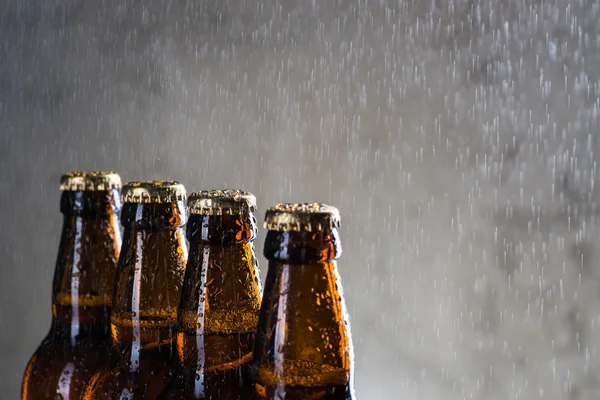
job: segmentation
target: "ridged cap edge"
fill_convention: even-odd
[[[186,200],[186,190],[183,185],[175,181],[156,181],[151,180],[147,181],[128,182],[123,186],[122,193],[122,201],[129,203],[167,203]]]
[[[60,191],[109,191],[113,189],[121,189],[122,185],[120,176],[114,172],[110,171],[74,171],[65,173],[61,176],[60,185]]]
[[[190,194],[188,198],[188,211],[190,214],[209,215],[234,215],[256,211],[256,197],[251,193],[246,191],[234,189],[226,189],[224,190],[204,190]]]
[[[340,224],[340,214],[336,207],[320,203],[281,203],[268,209],[265,214],[264,228],[273,231],[314,231],[339,228]]]

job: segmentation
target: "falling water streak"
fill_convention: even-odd
[[[284,344],[287,338],[287,300],[289,289],[289,265],[281,265],[282,270],[281,279],[278,289],[277,321],[274,336],[274,353],[273,357],[274,367],[274,372],[277,379],[276,395],[285,395],[285,383],[280,378],[284,373],[284,361],[285,355],[283,352],[284,348]]]
[[[71,343],[74,347],[80,329],[79,312],[79,297],[80,275],[81,249],[82,251],[83,223],[82,218],[78,217],[77,216],[76,221],[73,255],[73,267],[71,279],[71,306],[72,314],[70,324],[70,337]]]
[[[75,366],[73,363],[69,362],[63,369],[60,376],[58,386],[59,384],[58,391],[58,395],[61,395],[60,399],[70,399],[70,392],[72,377],[75,370]]]
[[[134,271],[131,305],[132,311],[132,339],[130,361],[130,371],[134,372],[138,370],[141,348],[140,309],[142,274],[142,263],[145,262],[143,256],[145,232],[137,232],[136,235],[137,242],[136,251],[136,257]],[[138,217],[141,218],[141,207],[138,207]]]
[[[205,355],[204,340],[205,312],[205,308],[208,297],[207,289],[206,285],[208,268],[209,264],[210,249],[208,246],[203,249],[201,278],[198,303],[196,326],[197,365],[196,372],[196,378],[194,390],[196,398],[201,398],[204,394],[205,386],[204,388]],[[202,228],[204,237],[208,235],[208,226],[203,224]]]

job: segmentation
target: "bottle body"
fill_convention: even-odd
[[[265,255],[269,260],[269,268],[260,316],[254,355],[253,370],[255,382],[255,395],[257,399],[280,399],[284,400],[307,399],[348,400],[353,398],[352,368],[353,354],[350,330],[335,258],[341,253],[337,231],[333,230],[317,232],[268,232],[265,245]]]
[[[121,242],[118,218],[120,207],[119,189],[106,191],[64,191],[61,197],[61,209],[64,219],[53,284],[52,315],[52,324],[49,332],[27,365],[23,380],[21,398],[29,400],[38,399],[80,399],[86,383],[98,366],[107,362],[110,356],[110,320],[112,291]]]
[[[250,399],[253,393],[250,366],[262,293],[258,276],[257,263],[252,242],[256,235],[256,225],[254,216],[247,213],[242,215],[220,216],[191,215],[188,225],[188,238],[190,242],[190,254],[179,313],[177,339],[178,362],[174,378],[159,398],[163,400],[172,399],[212,399],[227,400]]]
[[[87,381],[94,373],[99,365],[105,364],[109,360],[110,354],[110,339],[108,335],[95,338],[88,337],[77,341],[73,344],[69,338],[51,333],[50,332],[43,341],[29,362],[25,373],[22,390],[22,399],[42,399],[53,400],[57,398],[66,399],[80,399]],[[100,314],[104,314],[104,310],[93,310],[88,315],[96,317]]]
[[[183,226],[187,220],[183,201],[157,204],[124,203],[122,217],[124,230],[123,250],[119,261],[114,293],[111,326],[112,345],[115,356],[111,362],[94,375],[86,387],[84,399],[154,399],[170,380],[176,353],[173,339],[175,332],[177,311],[187,255]]]

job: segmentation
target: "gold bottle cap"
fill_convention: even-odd
[[[274,231],[313,231],[337,228],[340,226],[340,215],[337,208],[329,205],[318,203],[281,203],[266,210],[264,225],[266,229]]]
[[[175,181],[151,181],[128,182],[123,186],[122,195],[123,202],[134,203],[168,203],[186,200],[186,191],[183,185]]]
[[[120,189],[122,185],[120,176],[112,171],[75,171],[63,174],[60,181],[60,191],[109,191],[113,189]]]
[[[188,211],[190,214],[213,215],[234,215],[256,211],[256,198],[252,193],[241,190],[228,190],[203,190],[199,192],[192,193],[189,197],[188,202]]]

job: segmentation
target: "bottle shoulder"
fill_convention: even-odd
[[[156,398],[168,383],[171,377],[171,369],[168,363],[161,364],[156,364],[149,367],[151,368],[141,368],[136,371],[132,371],[121,365],[106,367],[97,372],[90,380],[83,396],[83,400],[101,400],[125,397],[131,399],[137,399]]]
[[[63,337],[60,335],[53,335],[52,330],[42,341],[36,350],[30,361],[43,362],[41,361],[57,362],[61,361],[68,362],[84,362],[89,359],[94,360],[107,357],[110,353],[110,336],[92,337],[79,337],[74,341],[67,337]]]
[[[62,346],[52,342],[44,340],[29,361],[24,374],[22,386],[22,399],[45,399],[47,394],[48,399],[53,399],[58,394],[64,399],[79,399],[87,381],[97,368],[107,362],[110,354],[105,344],[82,347],[77,347],[69,345]]]

